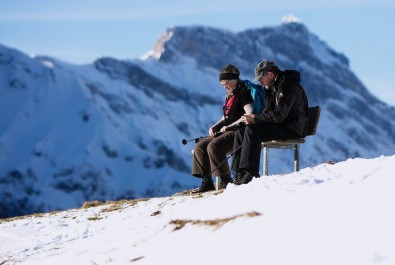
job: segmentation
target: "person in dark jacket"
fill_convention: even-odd
[[[221,180],[220,189],[226,188],[227,184],[233,181],[228,163],[223,163],[219,166],[226,158],[227,154],[232,152],[234,140],[234,132],[233,128],[238,126],[244,120],[243,115],[252,113],[253,105],[253,99],[244,82],[239,79],[240,71],[236,66],[230,64],[221,69],[219,76],[219,80],[221,84],[226,90],[226,94],[223,107],[224,116],[209,128],[209,136],[204,138],[198,142],[195,146],[193,154],[192,171],[192,175],[196,177],[202,178],[202,182],[198,192],[203,192],[215,189],[211,174],[211,171],[214,176],[219,176]]]
[[[307,97],[303,88],[300,84],[300,76],[299,72],[292,70],[281,71],[273,62],[267,61],[263,61],[256,66],[255,73],[255,80],[266,88],[266,97],[265,108],[261,114],[247,114],[243,116],[243,121],[247,126],[238,130],[235,134],[234,151],[242,145],[241,149],[235,153],[231,169],[237,172],[234,184],[238,185],[249,183],[255,177],[259,177],[259,167],[261,144],[262,141],[293,139],[304,137],[307,128],[308,114],[308,102]]]

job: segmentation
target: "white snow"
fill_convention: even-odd
[[[290,15],[283,16],[282,21],[283,24],[292,23],[301,23],[301,20],[299,18],[292,14],[288,14]]]
[[[286,175],[276,175],[255,179],[247,185],[237,186],[231,185],[223,192],[212,192],[197,196],[178,196],[148,199],[137,201],[110,202],[95,207],[76,209],[60,212],[0,221],[0,264],[38,264],[42,265],[81,264],[248,264],[295,265],[361,265],[370,264],[395,265],[395,179],[393,175],[395,167],[395,155],[387,157],[383,156],[372,159],[351,159],[334,165],[327,163]]]
[[[54,63],[50,61],[46,60],[43,60],[42,63],[43,65],[49,68],[53,68],[54,67]]]

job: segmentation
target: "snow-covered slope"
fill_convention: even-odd
[[[17,264],[61,265],[77,264],[232,264],[331,265],[335,264],[360,265],[395,265],[395,213],[394,172],[395,156],[382,157],[371,159],[351,159],[335,164],[323,164],[287,175],[276,175],[255,179],[247,185],[237,186],[232,184],[223,192],[211,192],[196,196],[188,195],[113,202],[103,204],[92,202],[79,209],[11,219],[0,221],[0,264],[8,265]]]
[[[189,139],[206,135],[210,125],[220,117],[223,91],[217,80],[218,70],[230,62],[240,67],[243,78],[253,79],[254,65],[264,59],[274,60],[284,69],[292,68],[301,71],[303,84],[307,92],[311,105],[321,105],[322,112],[317,136],[310,137],[302,147],[301,167],[311,166],[328,160],[339,161],[351,157],[369,157],[394,153],[395,127],[395,109],[381,102],[371,95],[350,69],[346,57],[332,49],[300,23],[286,23],[277,27],[254,29],[236,33],[207,27],[178,27],[167,30],[159,40],[154,50],[142,59],[122,61],[111,58],[100,58],[92,64],[77,66],[44,56],[32,58],[15,50],[0,45],[0,216],[11,216],[39,211],[46,211],[76,207],[85,201],[125,199],[168,195],[177,191],[198,185],[198,181],[190,176],[190,169],[192,144],[185,146],[181,145],[181,138]],[[292,171],[292,152],[274,151],[270,155],[270,173]]]

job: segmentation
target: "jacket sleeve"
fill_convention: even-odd
[[[260,114],[256,116],[256,119],[276,123],[280,123],[284,121],[288,116],[291,109],[295,101],[295,93],[294,84],[290,83],[284,83],[272,96],[276,102],[274,103],[275,107],[272,109],[266,109]]]

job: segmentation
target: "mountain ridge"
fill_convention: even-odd
[[[0,201],[1,217],[24,213],[70,208],[89,200],[131,199],[152,196],[163,196],[198,185],[198,180],[189,176],[192,145],[182,147],[181,139],[207,135],[208,128],[222,115],[221,106],[224,93],[218,82],[218,70],[231,62],[240,68],[242,79],[252,79],[255,65],[262,59],[274,60],[282,69],[295,69],[301,72],[302,81],[311,105],[321,105],[322,113],[316,136],[307,138],[301,149],[301,168],[331,160],[339,161],[352,157],[370,157],[393,153],[395,138],[395,108],[387,105],[374,97],[349,68],[349,61],[344,55],[335,51],[300,23],[287,23],[280,26],[246,30],[238,33],[205,27],[176,27],[165,32],[158,42],[157,49],[144,59],[121,60],[105,57],[86,65],[73,65],[46,56],[30,57],[16,50],[0,46],[0,97]],[[291,171],[292,153],[274,151],[271,156],[270,174]]]

